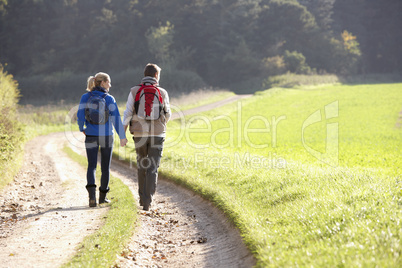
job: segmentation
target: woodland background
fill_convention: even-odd
[[[87,77],[101,71],[109,73],[112,78],[112,93],[118,99],[125,100],[130,88],[139,83],[145,63],[154,62],[162,67],[161,83],[173,96],[204,87],[226,88],[236,92],[251,92],[267,88],[267,78],[290,72],[311,75],[331,73],[337,75],[402,74],[402,32],[399,27],[402,23],[402,0],[264,0],[97,0],[0,0],[0,61],[7,72],[13,74],[19,85],[22,96],[20,102],[38,104],[66,101],[78,102],[85,89]]]

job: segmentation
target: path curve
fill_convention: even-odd
[[[255,265],[255,259],[243,243],[239,232],[227,219],[220,210],[215,207],[208,201],[188,190],[164,178],[159,178],[156,195],[154,197],[153,205],[150,212],[140,212],[139,217],[140,225],[127,248],[127,253],[124,258],[120,258],[120,267],[131,267],[135,266],[154,267],[153,265],[160,267],[251,267]],[[114,159],[112,174],[120,179],[127,185],[137,198],[138,194],[136,171],[127,164]]]
[[[62,149],[66,143],[83,155],[84,150],[71,143],[73,140],[83,143],[83,135],[79,133],[54,133],[49,135],[37,137],[27,143],[25,147],[25,157],[23,167],[14,181],[0,193],[0,267],[57,267],[68,261],[72,257],[83,238],[99,229],[102,224],[101,220],[108,208],[88,208],[87,193],[85,189],[85,170],[65,155]],[[209,202],[194,193],[167,180],[162,179],[158,183],[154,204],[150,212],[144,212],[139,209],[139,226],[126,249],[118,258],[118,267],[252,267],[255,263],[254,258],[244,245],[237,229],[229,223],[223,214]],[[126,164],[113,160],[112,174],[122,180],[138,199],[135,170]],[[224,104],[237,100],[239,98],[232,98]],[[217,103],[211,108],[217,108]]]

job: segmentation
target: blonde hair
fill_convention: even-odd
[[[87,91],[91,91],[96,87],[100,87],[101,82],[105,82],[110,81],[110,76],[106,73],[100,72],[93,76],[88,77],[87,82]]]

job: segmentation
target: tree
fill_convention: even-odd
[[[335,1],[336,0],[299,0],[299,3],[306,7],[309,12],[314,16],[317,23],[322,29],[327,30],[331,29],[332,25],[334,21],[332,17],[333,13],[333,8]]]
[[[303,54],[300,53],[296,51],[291,52],[287,50],[286,50],[284,54],[284,61],[287,68],[290,72],[300,74],[307,74],[311,71],[309,66],[306,63],[306,59]]]
[[[165,25],[160,24],[159,27],[153,27],[153,26],[149,28],[145,35],[148,43],[148,47],[151,53],[155,58],[163,63],[167,63],[168,61],[172,59],[171,47],[173,43],[174,31],[174,26],[168,20]]]

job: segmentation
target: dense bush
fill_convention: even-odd
[[[11,180],[13,175],[16,171],[14,162],[20,152],[23,139],[23,132],[22,125],[17,121],[16,108],[19,96],[18,83],[14,80],[13,76],[4,72],[3,66],[0,63],[0,142],[0,175],[1,173],[0,187],[4,185]]]
[[[21,93],[22,97],[21,102],[23,104],[27,103],[34,104],[41,104],[49,102],[51,99],[54,104],[64,100],[71,101],[75,100],[79,101],[80,96],[85,93],[87,77],[92,74],[84,75],[74,74],[71,72],[55,72],[57,73],[17,77],[21,88],[23,88]]]
[[[296,51],[291,52],[287,50],[286,50],[284,54],[284,61],[288,70],[293,73],[300,74],[307,74],[311,71],[310,67],[306,64],[306,59],[304,55],[303,54]]]

